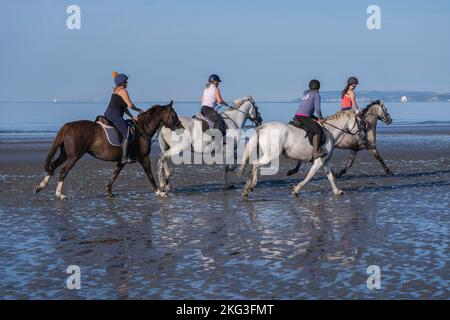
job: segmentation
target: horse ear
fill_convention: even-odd
[[[171,108],[173,105],[173,100],[170,100],[169,105]]]

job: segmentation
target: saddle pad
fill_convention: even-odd
[[[311,145],[313,144],[312,142],[313,136],[312,132],[310,132],[307,128],[302,125],[294,118],[293,120],[289,122],[289,124],[294,126],[305,131],[305,135],[304,137],[309,139]],[[319,126],[322,131],[322,138],[319,144],[320,146],[324,144],[326,140],[326,136],[322,126],[320,124]]]
[[[113,146],[121,146],[121,140],[122,142],[121,136],[116,128],[105,124],[100,121],[96,121],[97,124],[101,125],[106,135],[108,142]],[[134,127],[130,125],[130,121],[126,120],[128,128],[128,132],[129,142],[133,141],[135,133]]]
[[[208,118],[199,112],[200,113],[198,113],[192,117],[201,121],[205,121],[207,124],[209,128],[209,129],[213,129],[214,127],[214,122],[212,121]]]

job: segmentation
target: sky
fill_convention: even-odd
[[[123,72],[130,76],[129,91],[134,101],[198,101],[209,74],[218,73],[224,81],[221,85],[222,95],[229,100],[249,95],[260,101],[290,100],[299,96],[312,78],[320,79],[323,90],[342,90],[349,75],[357,76],[360,81],[359,90],[406,90],[450,92],[450,0],[421,1],[347,0],[335,1],[239,0],[215,1],[193,0],[189,1],[159,0],[91,0],[51,1],[1,0],[0,43],[1,101],[45,101],[55,99],[77,101],[108,100],[113,86],[111,71]],[[366,25],[368,5],[377,4],[381,10],[381,30],[369,30]],[[81,8],[81,30],[69,30],[65,24],[69,15],[66,10],[73,3]]]

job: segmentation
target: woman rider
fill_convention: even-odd
[[[126,89],[128,82],[127,83],[128,77],[124,74],[120,74],[116,72],[113,72],[112,75],[114,79],[115,86],[107,109],[104,115],[114,126],[122,135],[122,163],[130,162],[127,152],[127,144],[128,126],[123,118],[124,112],[131,118],[135,119],[132,115],[128,108],[129,108],[140,113],[144,112],[135,106],[131,101],[128,93]]]
[[[359,109],[356,102],[356,96],[354,91],[357,86],[359,83],[357,78],[355,77],[351,77],[347,79],[347,84],[344,90],[341,92],[342,100],[341,107],[342,105],[342,110],[345,111],[353,109],[355,113],[355,114],[359,114]]]
[[[357,116],[357,118],[361,120],[364,126],[367,128],[367,124],[363,117],[360,116],[360,110],[356,102],[356,96],[354,91],[359,83],[357,78],[352,76],[353,77],[348,78],[346,88],[341,92],[342,100],[341,106],[342,106],[342,111],[353,110]]]
[[[219,129],[224,134],[223,122],[222,118],[214,108],[219,104],[229,106],[226,102],[222,99],[219,87],[218,86],[221,81],[219,76],[213,73],[209,78],[205,88],[203,92],[203,96],[201,98],[202,107],[201,108],[201,113],[215,123],[214,128]]]
[[[319,92],[320,86],[320,82],[314,79],[310,81],[309,86],[309,90],[305,91],[303,95],[301,100],[300,105],[297,110],[295,116],[296,121],[298,122],[307,129],[308,133],[311,132],[313,135],[313,160],[328,155],[320,149],[320,142],[322,139],[322,130],[319,125],[315,120],[321,121],[323,119],[321,111],[321,98]],[[317,117],[313,116],[316,112]]]

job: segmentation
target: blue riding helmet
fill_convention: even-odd
[[[221,82],[221,81],[220,77],[216,74],[212,74],[212,76],[211,74],[208,80],[209,82],[218,81],[216,82]]]
[[[128,80],[128,76],[124,74],[118,74],[118,75],[114,77],[114,82],[116,86],[118,86]]]

